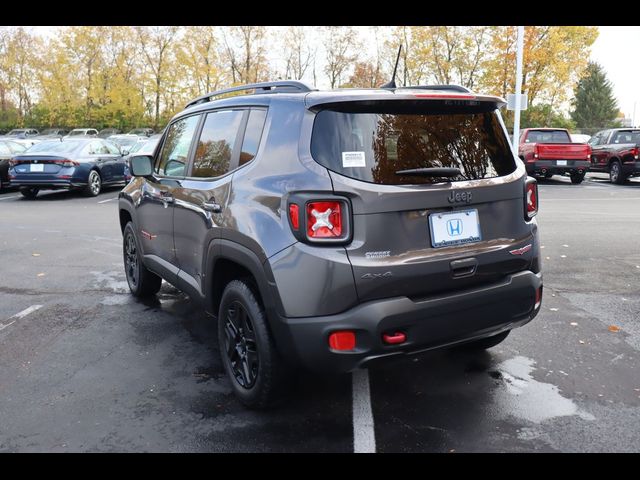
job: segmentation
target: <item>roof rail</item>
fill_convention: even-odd
[[[255,93],[272,93],[309,92],[316,90],[304,82],[293,80],[286,80],[284,81],[263,82],[243,85],[229,88],[208,93],[197,98],[189,102],[185,107],[186,108],[197,104],[209,102],[213,98],[221,95],[238,91],[255,90]]]
[[[467,93],[472,93],[470,89],[459,85],[451,84],[445,85],[434,85],[412,86],[399,87],[396,89],[420,89],[441,90],[450,90]]]

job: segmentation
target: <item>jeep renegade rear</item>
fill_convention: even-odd
[[[537,224],[537,186],[511,148],[499,112],[505,101],[496,97],[477,95],[457,85],[360,90],[344,89],[320,92],[294,81],[257,84],[215,92],[195,100],[169,124],[154,156],[132,158],[133,181],[120,194],[120,217],[124,238],[124,261],[130,290],[137,296],[156,294],[163,278],[205,305],[206,310],[217,316],[221,356],[235,393],[247,407],[267,407],[280,397],[292,366],[336,372],[352,371],[386,358],[460,344],[486,349],[502,341],[512,329],[529,322],[539,311],[542,292]],[[254,90],[252,95],[216,98],[239,90]]]

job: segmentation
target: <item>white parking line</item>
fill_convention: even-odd
[[[43,306],[41,305],[33,305],[16,314],[9,318],[9,320],[13,320],[10,323],[6,324],[0,324],[0,331],[8,327],[14,323],[18,320],[39,309]]]
[[[353,419],[354,453],[375,453],[376,449],[375,438],[374,423],[371,405],[369,378],[369,373],[367,369],[358,369],[352,373]]]
[[[0,200],[5,200],[17,198],[19,198],[23,195],[17,195],[15,196],[1,197]]]
[[[108,199],[97,202],[99,204],[105,203],[111,201],[119,199],[117,198],[119,197],[114,197],[109,199]]]

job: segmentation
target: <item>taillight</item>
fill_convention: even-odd
[[[534,309],[538,309],[541,305],[542,296],[543,286],[540,286],[536,291],[535,296]]]
[[[536,143],[536,145],[534,145],[534,158],[538,158],[539,156],[539,147]]]
[[[525,186],[525,219],[528,220],[532,219],[538,212],[538,193],[537,180],[531,178],[526,181]]]
[[[65,160],[54,160],[54,163],[57,164],[61,165],[63,167],[72,167],[79,166],[79,163],[68,159],[63,159]]]
[[[635,160],[638,160],[639,156],[639,151],[638,147],[635,147],[631,149],[631,153],[634,157]]]
[[[345,198],[329,194],[301,192],[302,193],[291,193],[287,200],[287,206],[285,211],[288,216],[289,224],[293,235],[301,242],[316,244],[329,243],[348,243],[351,239],[351,217],[350,202]]]
[[[310,202],[306,204],[307,218],[307,226],[306,224],[307,237],[311,239],[324,238],[341,238],[343,233],[343,222],[342,217],[343,213],[342,202],[334,201],[321,201],[317,202]]]

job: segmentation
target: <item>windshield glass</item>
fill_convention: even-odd
[[[393,185],[406,184],[424,184],[442,182],[442,177],[403,175],[395,173],[401,170],[440,167],[456,167],[461,171],[461,175],[446,181],[472,180],[507,175],[515,170],[516,165],[512,152],[497,115],[494,111],[476,113],[472,112],[438,113],[423,112],[355,113],[324,110],[316,114],[311,143],[311,153],[316,161],[331,170],[349,177],[372,183]]]

